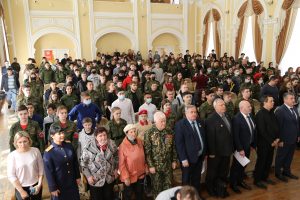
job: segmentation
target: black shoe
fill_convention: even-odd
[[[267,186],[260,181],[258,182],[254,182],[254,186],[255,185],[258,187],[262,189],[267,189]]]
[[[240,194],[241,194],[241,192],[239,188],[235,185],[232,185],[231,188],[235,193]]]
[[[12,108],[11,107],[11,105],[8,105],[8,109]]]
[[[264,180],[262,181],[270,185],[275,185],[276,184],[273,180],[269,179]]]
[[[280,174],[276,174],[275,177],[284,182],[288,182],[288,179],[282,175]]]
[[[282,175],[291,179],[299,180],[298,179],[300,178],[290,173],[289,174],[283,173]]]
[[[252,189],[250,186],[243,181],[238,185],[245,189],[250,190]]]

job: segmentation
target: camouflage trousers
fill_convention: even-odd
[[[168,171],[161,171],[157,172],[154,174],[150,174],[152,186],[152,191],[154,199],[156,198],[156,197],[159,193],[172,187],[172,181],[173,177],[172,170]]]

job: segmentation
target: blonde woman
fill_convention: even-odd
[[[7,172],[8,178],[15,188],[15,194],[17,200],[26,199],[38,200],[42,199],[42,183],[44,172],[43,162],[42,157],[40,151],[36,148],[31,146],[32,142],[28,133],[24,131],[20,131],[15,134],[14,139],[14,145],[16,150],[12,151],[8,156]]]

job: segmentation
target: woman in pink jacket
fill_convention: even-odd
[[[125,185],[123,200],[128,200],[132,199],[132,193],[134,193],[137,200],[143,200],[143,183],[145,175],[148,170],[146,165],[145,158],[144,150],[142,141],[137,137],[135,125],[129,123],[124,129],[126,136],[122,142],[119,147],[119,163],[120,179]]]

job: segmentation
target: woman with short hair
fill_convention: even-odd
[[[36,148],[31,146],[32,142],[28,133],[24,131],[20,131],[15,134],[14,139],[14,145],[16,150],[12,151],[8,156],[7,173],[9,181],[14,185],[15,189],[15,195],[17,200],[26,199],[38,200],[42,199],[42,184],[44,169],[42,158],[40,151]]]
[[[86,177],[88,181],[90,188],[90,196],[91,200],[106,200],[113,199],[113,190],[114,182],[118,175],[117,171],[118,163],[118,156],[117,147],[114,141],[108,138],[108,131],[104,127],[100,127],[95,130],[94,134],[95,138],[90,140],[83,150],[81,158],[81,165],[83,173]]]

